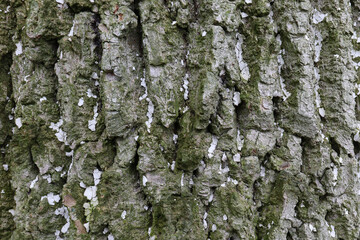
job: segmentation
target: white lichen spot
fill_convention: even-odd
[[[91,89],[87,89],[87,93],[86,91],[87,95],[87,97],[91,98],[95,98],[96,100],[97,96],[93,94]]]
[[[109,231],[109,229],[108,228],[104,228],[103,233],[104,234],[108,233]]]
[[[351,52],[350,52],[353,59],[360,57],[360,51],[357,51],[353,49],[352,48]],[[357,71],[358,67],[359,69],[360,63],[360,62],[358,62],[352,61],[352,63]]]
[[[238,40],[236,45],[235,47],[235,51],[239,66],[241,72],[240,76],[246,80],[246,81],[250,79],[250,73],[249,68],[247,64],[244,60],[242,54],[242,50],[243,38],[241,34],[237,34],[236,36]]]
[[[217,230],[217,226],[214,224],[213,223],[211,230],[213,232],[215,232]]]
[[[68,230],[70,226],[70,222],[68,222],[62,227],[61,231],[62,233],[66,233]]]
[[[97,120],[96,119],[98,116],[98,103],[96,103],[96,105],[94,107],[94,116],[92,120],[88,120],[88,127],[91,131],[95,131],[96,129]]]
[[[194,182],[192,178],[189,179],[189,184],[192,185],[194,185]]]
[[[13,217],[15,214],[15,210],[13,209],[8,210],[8,211]]]
[[[227,183],[228,181],[230,183],[231,181],[234,185],[238,185],[238,181],[235,179],[230,178],[232,177],[228,177],[227,179]]]
[[[317,24],[323,21],[326,16],[328,15],[327,13],[325,14],[321,12],[316,9],[314,9],[313,15],[313,19],[312,19],[314,24]]]
[[[274,23],[274,18],[273,20],[274,12],[273,13],[272,8],[269,13],[270,22],[271,24]]]
[[[21,118],[16,118],[15,121],[16,126],[19,128],[23,127],[22,126],[22,122]]]
[[[282,56],[285,52],[284,48],[283,50],[282,48],[277,56],[278,68],[278,73],[280,82],[280,86],[283,94],[283,101],[286,101],[287,98],[290,97],[291,93],[288,92],[285,87],[285,82],[281,75],[281,71],[282,67],[284,64],[285,63]],[[278,43],[280,47],[282,43],[280,35],[281,34],[277,35],[276,40]]]
[[[224,152],[221,160],[224,161],[228,160],[227,159],[227,157],[225,153]]]
[[[203,221],[204,230],[205,228],[206,230],[208,226],[207,223],[206,219],[208,214],[207,213],[206,211],[204,214]]]
[[[236,153],[233,157],[234,162],[240,162],[241,156],[238,152],[237,155]]]
[[[79,185],[80,185],[81,188],[86,189],[87,186],[86,185],[82,180]]]
[[[333,185],[334,187],[337,183],[338,175],[338,169],[335,165],[332,171],[333,175]]]
[[[199,169],[201,173],[206,167],[206,165],[204,161],[202,160],[201,159]]]
[[[357,32],[355,30],[354,32],[351,39],[357,40],[356,41],[356,43],[360,43],[360,37],[357,36]]]
[[[9,168],[8,164],[3,164],[3,168],[6,172],[7,170],[8,172]]]
[[[360,95],[360,84],[356,83],[355,84],[355,93],[356,95]]]
[[[78,106],[83,106],[84,103],[84,99],[82,98],[80,98],[78,102]]]
[[[145,99],[148,101],[148,111],[146,115],[147,115],[148,119],[145,123],[147,127],[147,131],[150,133],[151,124],[153,120],[154,106],[154,105],[150,99],[148,98]]]
[[[173,21],[172,24],[173,25],[177,24],[177,21]]]
[[[336,236],[335,229],[333,225],[330,225],[331,232],[330,230],[329,232],[330,236],[335,238]]]
[[[93,200],[91,199],[96,198],[96,194],[97,188],[96,186],[90,186],[89,188],[88,186],[84,192],[84,196],[87,197],[88,200]]]
[[[68,36],[71,37],[74,35],[74,31],[75,21],[74,19],[73,24],[72,28],[71,28],[69,33]]]
[[[309,226],[310,231],[315,232],[318,230],[310,223]]]
[[[323,133],[321,129],[319,132],[319,133],[321,137],[322,141],[321,139],[321,142],[324,142],[324,140],[328,141],[328,137],[326,137]]]
[[[210,202],[212,202],[214,197],[213,193],[211,193],[208,200]]]
[[[58,230],[56,230],[54,234],[55,234],[56,238],[56,240],[64,240],[64,239],[60,237],[60,231]]]
[[[245,0],[245,3],[250,4],[252,3],[252,0]]]
[[[127,212],[124,210],[121,215],[121,218],[123,219],[127,218],[126,217]]]
[[[62,207],[55,210],[55,214],[58,215],[59,215],[63,216],[66,220],[66,222],[64,226],[62,227],[61,231],[62,233],[66,233],[68,230],[70,226],[70,218],[68,210],[65,206],[62,206]]]
[[[184,81],[182,87],[184,90],[184,100],[188,100],[189,91],[188,88],[189,82],[188,80],[189,76],[186,72],[184,79]]]
[[[67,145],[66,139],[67,137],[66,131],[65,133],[60,127],[62,126],[63,122],[63,121],[60,117],[59,122],[55,123],[51,123],[49,127],[49,128],[54,130],[56,131],[55,135],[58,139],[60,142],[64,142]]]
[[[223,168],[222,169],[222,164],[219,165],[219,171],[220,169],[219,174],[225,174],[229,172],[230,170],[228,166],[226,166]]]
[[[220,163],[219,166],[219,174],[224,174],[229,172],[230,170],[228,166],[227,167],[227,163],[223,169],[222,166],[227,160],[227,157],[225,153],[224,152],[221,160],[223,163]]]
[[[29,75],[27,75],[24,77],[24,81],[27,83],[29,80],[27,79],[31,76]]]
[[[352,49],[351,51],[351,55],[353,59],[360,57],[360,51],[359,51]]]
[[[264,166],[261,166],[260,169],[260,175],[261,177],[265,177],[265,170],[266,170]]]
[[[204,30],[201,35],[203,36],[201,37],[205,37],[207,34],[206,30],[205,32]]]
[[[102,172],[103,171],[101,171],[96,168],[93,172],[94,182],[95,186],[97,186],[99,184]]]
[[[68,157],[72,157],[73,155],[73,150],[69,151],[71,152],[65,152],[65,155]]]
[[[42,178],[47,180],[48,183],[51,183],[52,182],[51,175],[47,174],[47,175],[42,176]]]
[[[47,100],[48,99],[44,96],[45,97],[41,97],[39,101],[42,102]]]
[[[228,218],[227,215],[223,215],[223,220],[226,221],[227,221]]]
[[[321,117],[325,117],[325,112],[324,108],[319,108],[319,113]]]
[[[172,163],[170,167],[170,168],[173,172],[175,168],[175,163],[177,162],[173,161],[172,162]]]
[[[181,177],[181,187],[185,186],[184,185],[184,172]]]
[[[182,112],[183,113],[187,112],[189,109],[188,105],[187,107],[186,105]]]
[[[146,177],[147,176],[143,176],[142,180],[143,186],[147,186],[146,185],[148,181]]]
[[[42,196],[41,199],[41,201],[46,198],[50,206],[51,205],[55,205],[55,201],[56,203],[60,201],[60,196],[58,195],[54,195],[54,193],[50,192],[52,193],[48,193],[46,196]]]
[[[233,97],[233,102],[234,106],[238,106],[241,102],[240,96],[240,92],[235,91]]]
[[[315,67],[314,70],[314,74],[316,82],[315,89],[315,99],[316,107],[319,108],[320,108],[321,104],[321,100],[319,92],[319,85],[318,83],[320,79],[319,69]]]
[[[109,240],[114,240],[115,239],[113,235],[111,234],[109,234],[107,238]]]
[[[37,181],[38,183],[39,177],[40,176],[36,176],[36,177],[30,184],[30,189],[34,188],[36,183]]]
[[[22,47],[22,43],[20,42],[19,41],[16,45],[16,49],[15,54],[18,55],[22,54],[23,50]]]
[[[241,151],[244,143],[244,137],[241,135],[240,130],[237,130],[237,137],[236,139],[237,143],[237,147],[238,151]]]
[[[64,4],[64,0],[56,0],[56,2],[60,4]]]
[[[99,79],[99,77],[97,73],[95,72],[93,72],[91,76],[91,78],[95,79]],[[96,87],[96,84],[95,85]]]
[[[9,120],[13,120],[14,116],[12,115],[8,115]]]
[[[141,82],[141,86],[144,87],[145,91],[143,95],[140,97],[139,98],[140,102],[141,101],[146,98],[147,98],[148,93],[147,90],[146,80],[145,75],[145,69],[143,72],[143,76],[144,77],[140,78]]]
[[[322,37],[321,33],[317,30],[315,30],[315,44],[314,42],[315,48],[315,53],[314,62],[318,62],[320,60],[320,56],[322,45],[323,38]]]
[[[214,152],[216,148],[218,141],[218,140],[217,136],[212,135],[214,136],[212,136],[212,141],[210,146],[208,150],[208,157],[211,158],[214,156]]]
[[[241,18],[244,18],[242,19],[249,17],[247,16],[249,15],[244,12],[239,13],[241,14]]]
[[[5,9],[4,13],[9,13],[10,11],[10,6],[7,6],[6,11]]]
[[[87,232],[89,232],[90,228],[89,227],[89,222],[88,222],[84,224],[84,226]]]
[[[178,136],[179,135],[175,134],[173,136],[173,141],[176,145],[177,144]]]

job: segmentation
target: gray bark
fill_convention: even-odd
[[[224,239],[360,239],[359,217],[360,173],[359,166],[360,138],[359,75],[360,39],[360,5],[357,1],[323,0],[286,1],[282,0],[215,0],[171,1],[163,0],[2,0],[0,4],[0,178],[0,239]]]

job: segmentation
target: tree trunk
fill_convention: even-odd
[[[165,239],[223,240],[256,239],[288,240],[293,239],[360,239],[359,217],[360,173],[358,161],[360,150],[360,87],[358,83],[360,48],[360,2],[347,0],[301,1],[271,0],[178,0],[2,0],[0,4],[0,172],[0,239]]]

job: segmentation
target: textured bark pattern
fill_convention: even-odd
[[[1,0],[0,5],[0,178],[0,239],[215,239],[360,239],[359,217],[360,173],[358,161],[360,149],[360,86],[358,82],[360,51],[360,2],[347,0],[299,1],[273,0],[140,0]]]

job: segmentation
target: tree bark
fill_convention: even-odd
[[[0,239],[195,239],[237,240],[242,239],[359,239],[360,151],[360,87],[358,78],[360,62],[360,2],[347,0],[301,1],[271,0],[178,0],[2,0],[0,4],[0,178]]]

